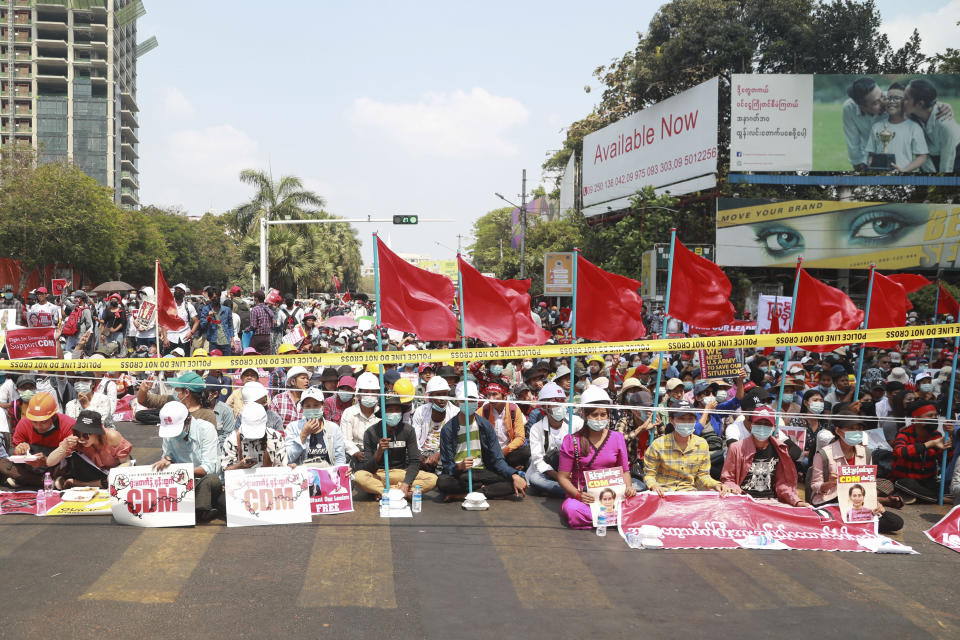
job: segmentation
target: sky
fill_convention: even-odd
[[[328,212],[347,218],[389,218],[395,214],[416,214],[425,220],[415,227],[365,223],[357,225],[364,263],[372,263],[371,233],[378,231],[396,251],[453,260],[459,240],[466,248],[474,219],[502,205],[495,192],[519,204],[522,170],[527,169],[528,191],[544,182],[541,165],[564,141],[563,127],[590,112],[601,93],[591,71],[632,48],[660,3],[648,1],[555,2],[413,3],[304,1],[146,0],[147,14],[137,23],[140,42],[155,34],[161,46],[138,61],[140,203],[180,207],[189,213],[222,212],[246,201],[254,192],[237,177],[247,167],[301,177],[306,187],[326,198]],[[885,30],[896,47],[918,26],[926,54],[957,45],[960,0],[925,0],[921,3],[878,0]]]

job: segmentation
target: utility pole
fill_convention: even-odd
[[[521,281],[525,278],[525,239],[527,223],[526,198],[526,169],[522,170],[522,186],[520,219],[521,225],[521,253],[520,276]]]

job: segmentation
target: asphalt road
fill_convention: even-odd
[[[646,551],[629,549],[613,530],[606,538],[563,528],[558,517],[559,501],[531,496],[521,502],[494,501],[489,512],[464,512],[456,505],[432,501],[428,493],[423,512],[413,519],[380,520],[373,501],[360,500],[354,513],[315,517],[313,524],[228,529],[222,521],[185,529],[142,529],[117,525],[108,517],[39,518],[15,515],[0,516],[0,562],[5,580],[0,597],[0,636],[14,638],[103,638],[185,637],[196,638],[330,637],[341,638],[585,638],[594,636],[660,638],[756,638],[785,637],[960,638],[960,610],[956,579],[960,555],[929,542],[922,533],[949,508],[911,505],[904,509],[905,531],[895,538],[915,547],[921,555],[899,556],[852,553],[761,551]],[[141,463],[153,462],[160,454],[155,426],[121,425]]]

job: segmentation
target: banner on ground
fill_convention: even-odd
[[[95,487],[78,487],[55,493],[54,497],[47,497],[47,512],[40,515],[51,516],[100,515],[111,515],[111,497],[109,492]]]
[[[616,210],[628,205],[630,197],[645,186],[668,187],[673,196],[714,186],[717,167],[718,100],[718,79],[714,78],[688,90],[620,120],[586,136],[583,142],[582,181],[582,198],[585,216],[607,213],[609,207]],[[692,180],[703,176],[710,176],[706,181]]]
[[[111,507],[114,518],[118,523],[143,527],[166,527],[195,525],[194,467],[189,464],[173,464],[160,471],[155,471],[150,465],[111,468],[108,479],[108,488],[111,498]]]
[[[960,252],[956,238],[960,204],[897,203],[800,200],[781,201],[721,198],[717,202],[717,222],[716,237],[718,264],[730,266],[794,267],[798,256],[802,254],[804,267],[839,269],[869,269],[875,263],[878,270],[896,270],[912,268],[935,269],[960,269]]]
[[[549,252],[544,254],[544,296],[573,296],[573,262],[575,254],[571,252]]]
[[[923,174],[958,174],[957,146],[960,142],[960,75],[732,74],[731,81],[730,170],[758,172],[800,171],[873,173],[879,176],[899,175],[917,161],[920,165],[908,172]],[[937,116],[936,110],[938,104],[951,104],[953,114]]]
[[[352,497],[352,485],[349,465],[339,465],[322,469],[316,468],[306,468],[305,471],[309,474],[310,512],[314,514],[331,514],[352,512],[354,509]]]
[[[952,508],[943,518],[932,527],[924,532],[927,537],[932,541],[948,548],[956,552],[960,552],[960,504]]]
[[[251,469],[227,470],[224,474],[225,481],[226,517],[228,527],[280,524],[307,523],[311,522],[311,512],[306,469],[291,469],[287,467],[260,467]]]
[[[11,329],[6,331],[6,346],[10,359],[17,360],[39,358],[57,358],[58,354],[55,327],[43,327],[39,328]]]
[[[717,350],[699,350],[699,360],[702,378],[727,378],[739,376],[743,370],[742,350],[732,348]]]
[[[645,492],[624,501],[621,507],[620,533],[626,540],[627,534],[656,541],[656,546],[669,549],[752,549],[841,551],[914,553],[911,548],[877,534],[876,523],[844,523],[836,506],[817,509],[757,501],[748,496],[721,496],[715,492],[668,493],[662,498],[653,493]]]

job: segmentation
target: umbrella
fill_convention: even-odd
[[[101,284],[92,290],[93,293],[128,292],[137,288],[121,281],[110,281]]]
[[[353,317],[345,315],[339,315],[328,318],[323,322],[324,326],[340,328],[353,328],[358,326],[358,322]]]

